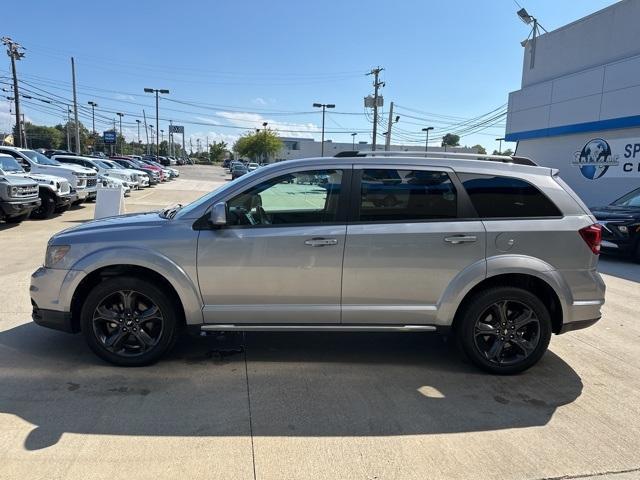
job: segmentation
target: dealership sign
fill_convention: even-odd
[[[600,138],[596,138],[588,141],[579,151],[575,152],[572,164],[578,167],[585,178],[592,180],[596,180],[605,176],[611,178],[640,177],[640,141],[634,141],[626,139],[617,139],[609,141]]]

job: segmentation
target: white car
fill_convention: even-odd
[[[120,179],[115,177],[111,177],[99,174],[99,181],[103,186],[110,187],[115,187],[122,186],[123,190],[125,196],[130,196],[131,188],[128,183]]]
[[[88,168],[78,165],[64,164],[49,158],[33,150],[16,147],[6,146],[0,146],[0,154],[7,154],[15,158],[29,175],[36,174],[52,175],[66,179],[77,196],[77,199],[73,203],[80,203],[86,200],[92,200],[96,198],[97,173],[94,169]]]
[[[261,166],[257,163],[249,163],[247,169],[248,167],[248,171],[252,171],[257,169]]]
[[[150,185],[149,177],[146,173],[136,170],[122,167],[121,165],[114,161],[104,159],[106,160],[100,160],[100,162],[114,169],[120,170],[128,174],[138,182],[138,188],[142,188],[147,187]]]
[[[104,163],[101,159],[70,155],[55,155],[51,158],[66,164],[73,164],[78,165],[92,169],[97,172],[99,176],[116,178],[122,181],[124,185],[130,189],[137,188],[138,182],[133,175],[129,173],[125,170],[120,168],[116,169],[109,165]]]

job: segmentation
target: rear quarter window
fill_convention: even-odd
[[[471,201],[479,216],[483,218],[525,218],[548,217],[561,217],[562,213],[552,201],[535,186],[521,179],[510,177],[462,173],[458,175]]]

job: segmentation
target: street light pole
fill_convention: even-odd
[[[352,140],[352,150],[355,151],[355,138],[357,134],[356,132],[352,133],[351,132]]]
[[[119,124],[120,130],[119,134],[121,138],[122,136],[122,117],[125,115],[122,113],[118,112],[116,113],[119,117]],[[122,142],[124,141],[124,138],[122,138],[120,147],[120,153],[123,154],[124,154],[124,146]]]
[[[99,106],[98,105],[96,102],[90,101],[87,103],[91,106],[92,110],[92,128],[94,136],[96,134],[95,123],[95,107]]]
[[[170,93],[168,89],[162,89],[144,88],[144,92],[149,93],[155,93],[156,103],[156,128],[159,129],[159,94],[168,94]],[[156,133],[156,156],[159,156],[159,137]]]
[[[140,134],[140,126],[141,120],[137,119],[136,118],[137,127],[137,131],[138,143],[142,142],[141,141]]]
[[[321,155],[323,158],[324,154],[324,143],[325,121],[325,113],[327,108],[335,108],[335,104],[328,104],[315,103],[314,102],[313,107],[319,108],[322,108],[322,125],[321,148]]]
[[[427,133],[426,134],[425,149],[425,154],[427,153],[428,149],[429,131],[433,130],[435,128],[433,127],[425,127],[427,128],[422,128],[422,131]]]
[[[497,138],[494,140],[499,141],[499,154],[502,154],[502,147],[501,149],[502,141],[506,140],[504,139],[506,138]]]

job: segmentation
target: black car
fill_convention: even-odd
[[[610,253],[617,253],[630,256],[636,261],[640,263],[640,188],[637,188],[611,203],[610,205],[602,207],[595,207],[591,209],[602,227],[602,240],[601,247],[603,252]]]
[[[234,165],[231,174],[232,172],[232,179],[235,179],[249,172],[248,171],[247,167],[243,164],[239,163]]]
[[[152,169],[143,167],[138,164],[131,159],[119,157],[112,157],[109,159],[120,165],[124,168],[141,171],[147,174],[149,178],[149,185],[157,185],[160,181],[160,177],[158,172]]]

